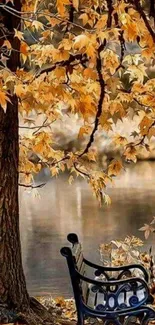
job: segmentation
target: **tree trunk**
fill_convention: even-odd
[[[25,309],[29,306],[29,297],[26,288],[26,284],[22,266],[21,250],[19,226],[19,214],[18,191],[18,169],[19,153],[18,130],[18,102],[17,97],[14,95],[10,97],[12,103],[8,103],[6,113],[3,110],[0,106],[0,304],[6,304],[9,308],[19,310],[21,311]],[[4,26],[7,28],[6,32],[8,36],[7,38],[11,44],[15,51],[12,51],[11,55],[7,63],[8,68],[14,73],[19,65],[20,59],[19,55],[20,43],[17,38],[14,38],[14,29],[20,29],[20,19],[3,10],[1,14],[3,17]],[[14,0],[14,9],[21,11],[21,6],[19,0]]]

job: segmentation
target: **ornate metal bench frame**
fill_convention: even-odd
[[[72,244],[72,248],[64,247],[61,250],[61,254],[66,257],[73,289],[77,311],[78,325],[84,325],[84,320],[88,317],[99,318],[103,319],[105,325],[112,324],[119,325],[124,324],[128,325],[132,316],[137,316],[139,319],[142,325],[148,324],[150,319],[151,320],[155,319],[155,310],[147,305],[152,302],[152,297],[149,292],[148,283],[148,274],[144,267],[139,264],[135,264],[118,267],[106,267],[95,264],[89,261],[83,257],[82,248],[80,243],[76,234],[69,234],[67,237],[68,241]],[[91,291],[97,295],[98,292],[103,293],[105,300],[105,304],[100,304],[93,308],[87,305],[88,292],[91,285]],[[90,278],[85,275],[85,265],[95,269],[95,276],[103,275],[105,280],[103,281]],[[134,293],[129,300],[129,306],[124,303],[119,304],[118,298],[120,294],[126,295],[129,291]],[[136,269],[141,271],[143,275],[143,278],[137,277],[133,277],[131,270]],[[144,293],[143,299],[139,300],[137,294],[138,290],[142,290]],[[117,276],[113,277],[113,272],[117,272]],[[110,306],[110,298],[113,302],[113,306]],[[108,274],[112,271],[112,277]],[[128,276],[128,278],[123,278],[124,276]]]

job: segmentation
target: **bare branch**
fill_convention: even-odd
[[[33,130],[37,129],[37,130],[33,132],[33,135],[38,132],[41,128],[45,128],[50,126],[50,125],[56,121],[56,119],[48,123],[46,123],[48,119],[49,118],[46,118],[42,125],[38,126],[19,126],[20,129],[24,129]]]
[[[30,184],[18,183],[18,185],[22,187],[34,189],[37,188],[41,188],[47,184],[45,183],[44,183],[37,185]]]
[[[78,168],[76,163],[73,164],[76,171],[82,175],[88,178],[89,179],[90,179],[90,175],[87,173],[82,171]]]
[[[70,56],[68,60],[58,62],[51,66],[40,70],[38,73],[36,73],[35,77],[39,77],[40,75],[44,73],[48,73],[56,69],[57,66],[66,67],[68,67],[71,63],[73,67],[74,65],[72,63],[77,60],[79,60],[79,63],[82,64],[86,62],[87,62],[88,58],[87,60],[85,53],[84,55],[80,54],[74,55],[70,54]],[[76,62],[75,64],[77,64]]]
[[[28,21],[32,23],[34,19],[35,20],[36,20],[36,16],[40,15],[44,15],[45,13],[45,12],[41,10],[36,13],[32,12],[33,11],[25,12],[21,11],[21,12],[14,9],[14,8],[4,4],[0,4],[0,7],[7,11],[13,15],[23,20]],[[89,29],[82,26],[78,24],[60,17],[56,14],[54,14],[50,13],[50,14],[46,12],[46,16],[48,16],[52,18],[56,18],[58,20],[62,23],[66,23],[73,26],[73,27],[78,28],[84,31],[93,32],[96,30],[94,29]],[[48,29],[50,29],[47,25],[43,24],[44,27]],[[53,28],[52,29],[53,31]]]

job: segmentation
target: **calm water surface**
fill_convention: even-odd
[[[112,205],[107,207],[99,208],[98,203],[93,196],[88,184],[84,181],[77,180],[70,186],[67,181],[67,176],[62,176],[58,178],[48,181],[45,187],[39,190],[40,198],[36,197],[26,190],[21,189],[20,196],[21,236],[23,252],[23,261],[29,292],[33,295],[47,295],[51,293],[54,296],[62,295],[66,297],[72,296],[72,292],[70,284],[65,260],[59,253],[61,247],[67,244],[66,237],[69,232],[76,232],[79,236],[83,244],[86,256],[92,260],[99,262],[98,248],[100,243],[107,242],[113,239],[122,239],[127,235],[136,235],[143,238],[143,236],[138,230],[145,222],[150,221],[155,214],[155,179],[154,175],[155,167],[155,162],[141,162],[133,167],[123,172],[113,185],[110,186],[107,191],[112,199]],[[42,175],[39,176],[40,183],[49,177]]]

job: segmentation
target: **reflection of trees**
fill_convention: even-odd
[[[155,181],[153,183],[154,163],[143,162],[136,165],[121,174],[121,176],[115,182],[115,187],[109,187],[108,191],[112,199],[112,205],[107,207],[99,208],[98,203],[93,197],[90,189],[84,181],[76,181],[70,186],[64,177],[53,179],[43,188],[39,190],[41,197],[40,199],[34,197],[26,192],[21,193],[21,228],[24,264],[29,288],[32,294],[49,292],[55,292],[55,294],[66,293],[67,297],[68,283],[67,285],[68,276],[67,271],[64,267],[64,262],[59,254],[60,247],[64,245],[66,241],[66,237],[69,232],[77,232],[84,245],[85,254],[93,260],[97,262],[99,258],[97,251],[100,243],[106,243],[113,239],[119,239],[132,234],[143,237],[138,230],[145,222],[149,221],[153,214],[154,206],[154,197]]]

